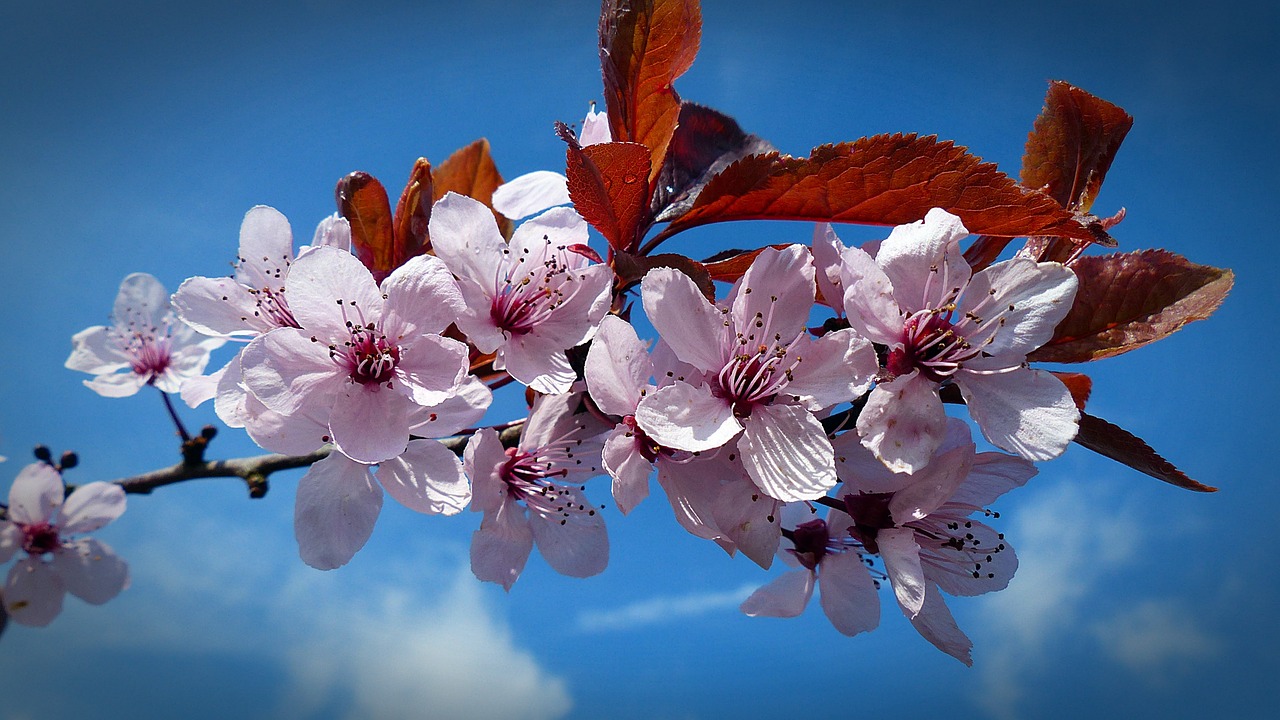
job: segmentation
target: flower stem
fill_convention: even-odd
[[[176,412],[167,393],[156,388],[161,394],[165,407],[175,426],[178,434],[184,443],[190,442],[191,438],[185,427]]]

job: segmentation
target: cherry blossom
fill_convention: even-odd
[[[482,353],[498,353],[495,367],[504,368],[519,381],[544,394],[566,393],[576,376],[564,351],[588,340],[609,308],[612,271],[606,265],[592,264],[574,248],[587,245],[587,224],[571,208],[554,208],[519,225],[509,243],[503,240],[490,209],[470,198],[449,192],[433,206],[429,228],[434,250],[456,276],[466,305],[457,320],[458,326]]]
[[[439,259],[429,256],[414,257],[391,274],[379,287],[367,269],[352,254],[330,247],[318,247],[295,260],[285,284],[290,308],[300,327],[280,327],[255,338],[242,352],[241,366],[244,385],[266,408],[307,428],[318,422],[328,426],[328,437],[343,454],[358,462],[373,464],[396,458],[405,451],[416,408],[438,404],[457,394],[468,372],[467,351],[462,343],[436,335],[452,322],[463,304],[452,277]]]
[[[852,432],[843,434],[834,441],[840,465],[841,495],[853,524],[848,532],[867,552],[880,554],[900,608],[922,635],[940,649],[970,665],[970,643],[957,626],[939,591],[958,596],[972,596],[1003,589],[1018,568],[1015,553],[1002,534],[970,516],[976,512],[995,515],[985,508],[1006,491],[1022,485],[1037,472],[1033,464],[1024,459],[994,452],[977,453],[967,425],[959,419],[947,418],[945,436],[930,462],[916,474],[892,473],[867,450]]]
[[[333,453],[311,466],[299,481],[295,506],[294,527],[301,557],[309,566],[325,570],[337,568],[347,563],[369,538],[382,506],[384,490],[404,506],[419,513],[451,515],[459,513],[471,499],[471,490],[460,461],[453,452],[436,440],[414,439],[409,441],[404,452],[373,467],[352,461],[340,453]]]
[[[832,511],[827,520],[815,519],[799,524],[790,533],[790,540],[794,547],[780,553],[784,560],[799,568],[786,572],[757,590],[741,604],[740,610],[749,616],[796,617],[804,610],[816,586],[820,587],[820,603],[827,617],[838,631],[849,636],[875,629],[879,621],[879,603],[875,583],[863,561],[862,548],[849,534],[850,517],[842,512]]]
[[[168,292],[155,277],[144,273],[133,273],[123,280],[114,304],[111,326],[92,326],[72,336],[73,350],[65,363],[66,368],[95,375],[94,379],[84,381],[85,385],[104,397],[126,397],[137,393],[143,386],[152,385],[167,393],[178,393],[184,383],[200,375],[208,364],[211,351],[225,343],[224,339],[204,336],[191,327],[177,321],[171,309]]]
[[[925,466],[944,436],[945,420],[939,388],[953,382],[959,389],[972,416],[990,443],[1034,461],[1058,456],[1077,432],[1079,414],[1065,385],[1050,373],[1026,367],[1026,355],[1047,341],[1072,304],[1078,283],[1073,272],[1059,263],[1041,263],[1019,256],[972,274],[958,247],[967,232],[957,217],[935,208],[922,221],[897,227],[872,256],[857,247],[844,251],[842,276],[845,308],[850,325],[865,337],[889,348],[886,366],[856,424],[864,444],[892,469],[911,473]]]
[[[837,483],[831,445],[815,412],[855,399],[866,391],[878,365],[871,344],[848,329],[831,332],[815,340],[806,334],[806,324],[815,294],[814,267],[808,250],[796,244],[783,249],[767,248],[758,255],[730,295],[728,307],[710,304],[687,276],[670,268],[655,268],[641,281],[645,312],[677,357],[703,373],[703,384],[677,381],[641,399],[635,413],[636,421],[648,436],[662,446],[693,452],[710,450],[734,441],[750,478],[769,496],[786,502],[819,498]]]
[[[517,177],[495,189],[492,199],[494,208],[503,215],[514,220],[522,219],[559,205],[565,205],[571,202],[567,185],[567,178],[562,174],[550,171],[534,171]],[[585,147],[612,141],[606,112],[596,112],[594,102],[584,119],[581,132],[578,137],[579,146]]]
[[[128,567],[107,544],[93,538],[72,538],[99,529],[120,516],[126,507],[125,492],[117,485],[96,481],[79,487],[64,499],[64,486],[59,472],[47,463],[35,463],[22,468],[10,489],[7,520],[0,520],[0,563],[7,562],[19,549],[27,553],[8,572],[4,593],[5,611],[18,623],[33,626],[46,626],[60,613],[67,591],[91,604],[102,604],[117,596],[129,583]]]
[[[481,527],[472,534],[471,569],[478,579],[503,585],[508,591],[519,577],[535,544],[548,564],[559,573],[574,577],[588,577],[602,572],[608,561],[608,540],[603,518],[577,485],[600,474],[601,435],[607,428],[587,412],[574,412],[583,401],[580,393],[538,397],[516,448],[504,448],[496,431],[488,427],[475,432],[464,451],[464,466],[473,483],[472,511],[483,512]]]

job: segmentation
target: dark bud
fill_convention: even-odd
[[[33,453],[36,459],[42,462],[52,464],[52,454],[50,449],[46,446],[41,444],[36,446],[33,450]]]
[[[212,425],[205,425],[200,432],[200,436],[207,441],[212,440],[217,435],[218,429]]]
[[[59,463],[58,468],[63,471],[76,467],[79,461],[77,453],[70,451],[62,453]]]

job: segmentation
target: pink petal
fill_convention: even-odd
[[[576,244],[587,244],[589,236],[587,224],[573,208],[558,207],[549,209],[519,225],[514,231],[509,244],[512,255],[517,258],[523,255],[538,257],[547,252],[555,253],[560,248]]]
[[[914,371],[909,374],[878,385],[872,390],[867,403],[858,418],[856,427],[864,445],[893,471],[912,473],[926,466],[945,435],[946,418],[936,384]]]
[[[289,455],[302,455],[317,450],[332,440],[328,423],[329,413],[326,408],[318,417],[302,410],[292,415],[285,416],[270,410],[263,405],[252,395],[245,395],[241,426],[246,430],[252,440],[266,450]]]
[[[1078,283],[1075,273],[1059,263],[1037,263],[1026,257],[1016,257],[987,268],[974,276],[960,303],[959,312],[974,311],[986,319],[998,314],[1002,319],[983,350],[992,356],[1014,358],[1016,362],[1051,339],[1055,328],[1072,307]]]
[[[1037,468],[1028,460],[995,452],[985,452],[977,455],[968,476],[951,498],[952,503],[978,508],[987,507],[1007,491],[1023,485],[1032,477],[1037,474]]]
[[[612,488],[613,497],[620,511],[625,515],[649,495],[649,478],[652,473],[654,466],[639,450],[634,436],[625,431],[626,426],[621,425],[609,437],[604,444],[602,460],[604,467],[613,479]]]
[[[850,636],[875,629],[878,625],[880,616],[878,593],[859,552],[851,550],[841,553],[828,553],[819,564],[818,581],[820,588],[820,603],[826,615],[836,629],[843,634]]]
[[[492,402],[492,393],[486,385],[474,376],[466,375],[456,393],[439,403],[425,407],[413,408],[410,419],[410,434],[427,438],[439,438],[457,434],[464,429],[475,425],[483,416]]]
[[[987,375],[961,370],[955,378],[968,407],[970,415],[978,424],[987,440],[999,447],[1033,461],[1049,460],[1061,454],[1078,432],[1079,413],[1069,392],[1063,383],[1049,372],[1021,367],[1009,372]]]
[[[238,376],[239,356],[237,355],[231,362],[219,369],[207,375],[201,375],[189,378],[182,383],[180,390],[180,397],[188,407],[194,408],[217,396],[219,386],[230,365],[236,365]]]
[[[291,312],[309,336],[316,335],[324,342],[346,342],[350,337],[347,322],[362,325],[378,322],[382,318],[384,303],[383,296],[370,272],[353,254],[331,247],[319,247],[306,253],[294,262],[286,280],[286,294]]]
[[[14,564],[10,569],[3,595],[6,611],[13,620],[24,626],[45,627],[60,613],[66,591],[62,581],[50,565],[36,558],[27,557]]]
[[[802,343],[802,350],[794,350],[802,359],[793,372],[793,379],[786,385],[784,393],[798,397],[812,410],[818,410],[853,400],[867,392],[879,367],[875,352],[870,342],[858,335],[851,328],[829,333],[816,340],[810,341],[806,338]]]
[[[464,344],[455,340],[435,335],[423,335],[410,346],[401,348],[400,358],[395,369],[395,376],[412,400],[419,405],[433,405],[443,402],[456,393],[459,386],[467,376],[468,366],[468,350]]]
[[[482,581],[501,584],[508,591],[520,575],[532,550],[534,539],[523,509],[514,503],[506,502],[501,504],[496,512],[486,512],[480,528],[473,533],[470,551],[471,569],[476,578]]]
[[[609,415],[624,416],[633,414],[642,389],[653,374],[653,365],[650,361],[645,344],[641,342],[631,324],[614,315],[607,315],[601,322],[585,361],[584,375],[592,398],[601,411]]]
[[[118,328],[152,334],[160,334],[158,330],[168,324],[165,317],[170,310],[169,294],[159,280],[147,273],[134,273],[127,276],[122,282],[114,304],[112,316]]]
[[[453,275],[440,258],[429,255],[421,255],[408,260],[383,281],[381,289],[386,298],[382,331],[403,343],[409,342],[422,333],[439,333],[456,321],[463,307],[463,298]]]
[[[109,546],[93,538],[84,538],[68,545],[53,554],[52,568],[59,576],[67,591],[91,604],[100,605],[115,597],[129,585],[129,573],[127,564],[115,554]]]
[[[785,502],[816,499],[826,494],[837,482],[831,445],[821,424],[809,411],[800,406],[776,404],[756,407],[744,421],[744,431],[738,443],[745,469],[757,486],[769,496]]]
[[[131,372],[99,375],[91,380],[82,381],[84,385],[93,390],[103,397],[116,398],[132,396],[148,383],[149,376],[141,375]]]
[[[497,432],[489,427],[475,432],[469,440],[464,451],[463,460],[465,475],[471,478],[473,498],[470,506],[472,511],[490,513],[496,513],[507,498],[507,486],[500,476],[501,469],[508,459]]]
[[[333,442],[344,455],[361,463],[377,463],[396,457],[405,451],[408,439],[410,400],[384,387],[353,384],[336,400],[329,418],[329,425]]]
[[[592,265],[565,275],[559,289],[569,297],[553,313],[530,332],[563,349],[576,346],[592,337],[598,324],[608,311],[611,300],[610,291],[613,279],[613,272],[605,265]]]
[[[915,532],[909,528],[880,529],[875,539],[899,604],[908,618],[914,617],[919,613],[924,602],[925,588],[925,578],[920,557],[920,549],[915,540]]]
[[[961,524],[962,529],[950,531],[964,542],[966,549],[962,551],[951,545],[943,545],[941,540],[927,541],[922,545],[929,557],[927,576],[948,593],[959,596],[974,596],[1005,589],[1015,573],[1019,564],[1013,548],[994,528],[972,519]]]
[[[880,493],[895,492],[910,483],[912,476],[905,473],[895,473],[887,468],[870,450],[864,447],[856,431],[850,430],[837,435],[832,441],[837,476],[844,486],[841,492],[852,491],[867,493]]]
[[[921,635],[937,648],[959,660],[967,666],[972,666],[971,650],[972,643],[959,628],[945,603],[941,594],[936,587],[931,586],[926,591],[923,605],[919,613],[910,619],[912,624]]]
[[[844,294],[841,276],[841,255],[846,248],[836,234],[830,223],[816,223],[811,247],[815,268],[815,280],[824,304],[839,313],[844,313],[843,298]]]
[[[350,253],[351,247],[351,230],[349,221],[335,213],[325,218],[318,224],[313,236],[311,247],[331,246]]]
[[[640,427],[656,442],[665,447],[694,452],[710,450],[726,444],[741,431],[742,426],[734,416],[731,406],[723,400],[713,396],[708,386],[694,387],[682,381],[659,389],[642,399],[636,408],[635,418]]]
[[[584,118],[581,131],[578,140],[583,147],[610,142],[612,138],[607,116],[603,111],[594,111],[594,103]]]
[[[231,278],[219,278],[193,277],[184,281],[172,298],[174,308],[181,320],[200,332],[212,336],[255,336],[275,328],[276,324],[259,311],[256,298],[242,285]]]
[[[464,300],[464,307],[457,319],[457,326],[466,335],[468,340],[484,353],[493,353],[508,340],[507,334],[496,325],[491,314],[492,301],[494,296],[493,281],[489,281],[487,289],[468,277],[464,276],[457,279],[460,292]]]
[[[311,466],[299,481],[294,514],[294,529],[302,561],[315,568],[325,570],[337,568],[347,563],[369,538],[382,506],[383,494],[369,467],[352,461],[336,452]]]
[[[346,372],[340,369],[330,357],[327,344],[313,340],[306,331],[290,328],[279,328],[259,337],[250,342],[241,353],[241,370],[243,383],[256,398],[273,411],[286,415],[291,415],[305,408],[327,408],[349,383]]]
[[[495,189],[492,199],[493,206],[503,215],[515,221],[549,208],[570,203],[565,175],[549,171],[535,171],[517,177]]]
[[[72,339],[73,349],[64,366],[69,369],[96,375],[113,372],[130,367],[130,356],[123,351],[110,329],[104,326],[92,326],[75,334]]]
[[[969,280],[971,271],[959,248],[959,241],[969,235],[959,218],[936,208],[929,211],[923,221],[897,226],[881,244],[875,259],[891,282],[895,297],[903,310],[910,313],[929,307],[938,307]],[[846,294],[850,288],[846,282]]]
[[[8,519],[16,523],[31,524],[48,522],[58,508],[62,506],[64,498],[64,485],[60,474],[50,465],[38,462],[27,465],[18,474],[10,488],[9,496]]]
[[[7,563],[21,546],[25,538],[25,534],[12,522],[0,520],[0,564]],[[0,627],[4,623],[0,622]]]
[[[499,231],[491,211],[481,203],[471,198],[449,192],[433,205],[429,226],[433,252],[442,259],[454,274],[473,281],[481,286],[492,289],[499,272],[500,263],[507,245]]]
[[[891,345],[902,341],[904,318],[889,278],[871,256],[860,248],[848,248],[842,253],[841,278],[844,290],[843,309],[850,325],[857,333],[875,342]]]
[[[737,549],[763,569],[768,569],[777,554],[781,538],[781,530],[779,519],[778,502],[759,493],[755,484],[740,469],[726,482],[720,483],[719,493],[712,509],[716,524]]]
[[[731,314],[735,329],[751,338],[753,334],[759,342],[773,343],[775,335],[781,335],[783,343],[788,342],[804,330],[815,296],[814,269],[811,256],[806,248],[800,245],[790,245],[781,250],[766,246],[755,259],[735,288]],[[706,336],[702,342],[707,344],[711,336]],[[757,329],[757,322],[764,324]]]
[[[894,522],[900,525],[926,517],[951,498],[969,473],[974,457],[974,446],[954,448],[947,452],[935,455],[928,465],[911,476],[911,482],[896,492],[889,504],[889,511]]]
[[[277,210],[268,206],[258,205],[247,212],[240,227],[239,254],[235,280],[255,289],[269,288],[279,291],[283,289],[284,280],[293,259],[293,240],[291,228],[285,216]]]
[[[742,612],[751,617],[777,617],[781,618],[796,617],[802,613],[810,598],[814,589],[815,575],[810,569],[799,569],[786,572],[755,591],[739,606]]]
[[[419,513],[453,515],[461,511],[471,499],[471,486],[463,472],[462,463],[453,452],[435,440],[412,440],[400,456],[382,463],[377,473],[377,478],[387,492],[401,504]]]
[[[700,458],[684,463],[661,461],[657,464],[658,471],[657,478],[671,505],[676,520],[687,531],[697,537],[727,542],[729,547],[722,546],[732,555],[735,547],[718,525],[714,513],[718,503],[721,486],[719,475],[728,469],[729,464],[715,458]]]
[[[92,532],[104,526],[117,518],[126,510],[126,497],[123,488],[116,484],[98,481],[79,486],[67,499],[60,514],[60,532],[69,535]]]
[[[722,340],[728,331],[726,327],[728,319],[723,311],[709,303],[687,275],[670,268],[655,268],[647,273],[641,283],[643,305],[647,317],[679,359],[707,372],[718,372],[724,364],[721,357]]]
[[[608,537],[603,517],[598,511],[593,514],[573,513],[566,517],[558,513],[545,516],[530,511],[529,516],[529,526],[538,549],[548,564],[559,573],[567,576],[583,578],[599,574],[607,566],[609,555]],[[588,509],[592,508],[589,501],[579,490],[569,489],[568,499],[574,506],[585,505]]]
[[[499,351],[508,373],[537,392],[549,395],[566,394],[577,377],[565,353],[565,348],[561,344],[533,334],[527,334],[513,338]]]

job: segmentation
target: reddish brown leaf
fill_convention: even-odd
[[[1001,236],[1051,235],[1096,240],[1096,235],[1073,218],[1072,214],[1041,193],[1026,190],[995,168],[950,142],[939,142],[933,137],[897,134],[875,136],[848,143],[816,147],[807,159],[770,153],[750,156],[734,163],[708,182],[687,213],[673,220],[654,242],[697,225],[732,220],[781,219],[898,225],[922,219],[930,208],[941,207],[959,216],[971,233]]]
[[[1182,488],[1199,492],[1215,492],[1217,488],[1199,483],[1187,476],[1153,450],[1148,444],[1131,433],[1103,419],[1081,412],[1080,429],[1074,441],[1091,450],[1153,477]]]
[[[335,193],[339,213],[348,220],[351,226],[353,248],[357,256],[380,283],[395,267],[395,246],[391,210],[387,194],[381,183],[371,175],[361,172],[353,172],[339,181]]]
[[[744,132],[734,119],[717,111],[685,100],[681,105],[678,123],[654,189],[650,212],[656,221],[661,222],[677,217],[687,211],[700,191],[711,178],[733,162],[748,155],[770,152],[775,149],[770,143],[756,136]]]
[[[647,223],[649,150],[640,144],[615,142],[580,147],[567,129],[560,126],[567,141],[566,170],[569,194],[578,213],[604,236],[613,249],[632,253]]]
[[[1072,267],[1079,279],[1079,288],[1072,309],[1056,329],[1054,339],[1028,356],[1032,360],[1050,362],[1083,362],[1120,354],[1165,337],[1192,321],[1207,318],[1220,305],[1233,283],[1233,273],[1229,270],[1195,264],[1175,254],[1162,250],[1147,250],[1141,252],[1082,257]]]
[[[614,258],[614,269],[621,289],[640,281],[649,270],[659,267],[669,267],[686,274],[710,302],[715,302],[715,291],[712,279],[706,268],[700,263],[682,255],[674,254],[661,254],[649,256],[640,256],[625,252],[616,252]]]
[[[1021,181],[1029,188],[1041,189],[1067,209],[1088,212],[1118,149],[1132,125],[1134,119],[1121,108],[1062,81],[1055,81],[1050,84],[1043,109],[1028,137],[1022,164]]]
[[[698,0],[603,0],[599,29],[599,46],[605,99],[612,137],[616,141],[641,143],[650,149],[650,186],[660,170],[679,117],[680,103],[673,87],[674,81],[692,66],[700,42],[701,16]]]
[[[1052,374],[1058,378],[1067,387],[1078,410],[1083,411],[1092,392],[1092,381],[1090,377],[1081,373],[1063,372],[1052,371]]]
[[[427,251],[430,246],[428,227],[432,202],[432,176],[430,163],[424,158],[419,158],[416,162],[399,200],[394,216],[393,235],[397,267],[408,259]]]
[[[465,195],[481,202],[491,209],[504,237],[509,237],[512,230],[512,222],[492,209],[492,197],[494,190],[503,183],[503,179],[495,165],[488,140],[481,138],[455,152],[432,172],[432,203],[438,200],[450,191]]]

